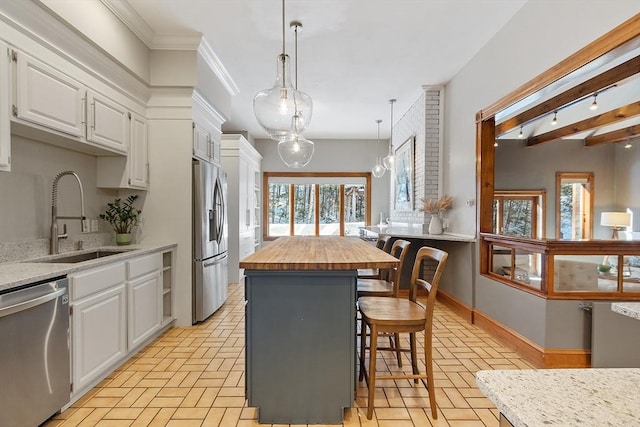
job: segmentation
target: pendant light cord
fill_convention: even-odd
[[[286,87],[286,60],[285,37],[285,0],[282,0],[282,50],[281,61],[283,81],[282,82],[282,88]]]
[[[295,90],[298,90],[298,69],[297,65],[298,51],[298,25],[295,25],[294,29],[295,39],[294,51],[295,57],[295,84],[294,86]]]

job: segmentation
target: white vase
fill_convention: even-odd
[[[431,234],[438,235],[443,233],[443,229],[441,219],[436,215],[432,215],[429,224],[428,229],[428,233]]]

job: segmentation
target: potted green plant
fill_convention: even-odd
[[[100,218],[110,223],[116,234],[116,243],[119,245],[127,245],[131,243],[131,232],[134,226],[138,225],[139,217],[142,211],[135,208],[134,203],[139,195],[129,195],[125,201],[117,197],[113,202],[108,203],[105,212],[99,215]]]

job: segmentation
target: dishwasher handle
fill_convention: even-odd
[[[32,299],[11,305],[6,307],[0,308],[0,318],[43,304],[59,297],[67,292],[67,288],[62,288],[48,294]]]

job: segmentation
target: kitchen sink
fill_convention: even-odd
[[[74,254],[32,261],[30,262],[45,263],[77,263],[115,255],[122,253],[127,252],[127,250],[107,250],[103,249],[93,251]]]

